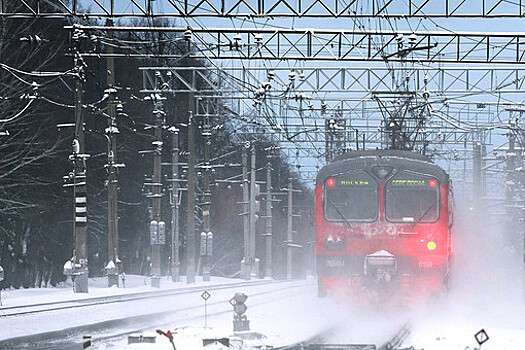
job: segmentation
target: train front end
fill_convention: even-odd
[[[358,302],[388,303],[400,305],[417,300],[426,300],[430,295],[444,291],[448,284],[451,247],[451,200],[448,175],[440,168],[421,155],[403,151],[363,151],[343,156],[323,168],[318,174],[315,193],[316,252],[319,296],[329,294],[338,299],[352,299]]]

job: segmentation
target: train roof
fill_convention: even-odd
[[[417,152],[402,150],[365,150],[363,151],[354,151],[343,154],[337,157],[331,162],[319,170],[316,180],[316,184],[322,184],[330,176],[334,174],[348,172],[349,170],[364,169],[371,173],[371,167],[379,165],[386,165],[391,166],[396,170],[407,170],[429,175],[435,177],[443,184],[449,184],[449,176],[442,168],[432,162],[430,158]]]
[[[345,153],[333,159],[332,162],[335,162],[351,158],[368,157],[384,157],[382,158],[393,157],[404,158],[415,159],[432,163],[431,159],[425,155],[416,152],[405,150],[401,150],[386,149],[382,150],[371,150],[353,151]]]

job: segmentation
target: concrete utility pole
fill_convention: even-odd
[[[75,32],[73,38],[75,42],[74,55],[74,67],[78,75],[75,81],[75,138],[73,142],[73,153],[70,158],[73,162],[74,167],[73,174],[74,201],[75,205],[74,226],[75,247],[74,258],[74,266],[75,282],[74,291],[77,293],[88,293],[88,275],[89,271],[88,267],[87,236],[87,202],[86,179],[86,158],[89,157],[85,153],[83,110],[83,92],[84,70],[81,57],[77,50],[77,46],[79,39],[78,33]]]
[[[179,139],[178,130],[174,128],[172,131],[172,177],[171,196],[170,200],[172,221],[171,223],[172,235],[172,252],[171,257],[172,271],[172,281],[177,283],[180,279],[180,275],[179,236],[180,227],[179,226],[179,155],[179,146],[178,148]]]
[[[251,148],[251,157],[250,180],[250,201],[249,205],[250,215],[250,225],[249,229],[250,233],[250,255],[253,274],[258,278],[260,273],[258,267],[258,263],[256,263],[256,254],[255,250],[256,246],[256,239],[255,235],[256,225],[256,164],[256,151],[254,143],[252,143]]]
[[[187,191],[188,195],[187,204],[187,283],[194,283],[196,270],[195,263],[195,146],[194,142],[195,124],[194,114],[195,108],[195,97],[193,92],[189,92],[189,106],[188,129],[188,154]]]
[[[481,150],[481,173],[480,177],[481,183],[481,195],[482,199],[486,195],[487,191],[487,172],[486,168],[487,162],[487,145],[484,143],[482,143]]]
[[[160,288],[161,264],[161,248],[165,243],[165,224],[161,219],[162,180],[161,179],[162,171],[161,166],[163,142],[162,141],[162,132],[165,121],[165,113],[163,110],[162,97],[156,93],[154,101],[154,109],[153,111],[155,120],[154,133],[154,139],[153,143],[154,149],[153,172],[152,187],[152,220],[150,223],[151,245],[152,257],[151,283],[152,287]]]
[[[209,117],[206,117],[202,135],[205,139],[204,148],[204,184],[203,188],[204,192],[203,215],[203,228],[206,235],[205,241],[212,240],[211,227],[211,195],[210,182],[211,172],[210,157],[211,135]],[[212,251],[208,249],[208,244],[205,244],[206,248],[202,257],[203,259],[203,281],[210,281],[210,256]]]
[[[507,173],[506,196],[507,205],[510,210],[509,214],[511,214],[515,211],[511,208],[514,203],[514,194],[516,189],[515,182],[515,178],[514,174],[516,165],[515,135],[511,130],[508,130],[507,133],[509,144],[508,150],[506,155],[507,161]]]
[[[481,144],[480,142],[475,141],[473,147],[473,198],[475,207],[479,210],[481,203],[481,167],[482,163]]]
[[[517,163],[516,136],[513,130],[508,129],[507,134],[509,145],[506,156],[507,163],[506,168],[507,175],[505,187],[506,187],[506,200],[508,228],[508,233],[511,237],[512,244],[517,246],[519,239],[515,232],[519,231],[516,224],[518,219],[516,207],[516,192],[517,186],[516,167]]]
[[[292,247],[293,239],[293,209],[293,180],[290,176],[288,186],[288,206],[287,239],[286,244],[287,248],[286,252],[287,258],[287,280],[292,280],[292,253],[293,245]]]
[[[268,155],[268,159],[266,177],[266,231],[265,235],[266,239],[266,254],[265,273],[265,277],[273,277],[272,262],[272,204],[272,194],[271,171],[272,169],[270,159],[270,155]]]
[[[243,194],[243,213],[240,215],[243,215],[244,246],[244,256],[243,275],[245,280],[251,280],[251,258],[250,253],[251,249],[250,240],[250,228],[249,205],[248,173],[248,163],[247,148],[245,144],[242,148],[242,158],[243,180],[242,184]]]
[[[107,186],[108,190],[108,266],[107,270],[108,276],[108,288],[116,284],[118,287],[118,275],[121,262],[118,256],[118,195],[117,166],[116,168],[117,154],[117,149],[116,136],[119,132],[117,128],[116,121],[115,91],[114,62],[113,56],[109,55],[107,59],[107,68],[106,72],[107,76],[108,96],[107,104],[108,112],[108,125],[106,129],[106,135],[108,139],[108,150],[107,154],[108,160],[107,166],[108,182]],[[116,268],[112,273],[109,268],[111,260],[115,265]],[[107,44],[107,50],[108,54],[113,53],[113,47]],[[113,23],[112,19],[107,19],[106,26],[112,27]],[[111,38],[113,32],[108,30],[108,34]]]

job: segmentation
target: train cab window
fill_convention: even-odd
[[[439,183],[435,178],[428,176],[407,172],[399,172],[386,184],[385,206],[386,220],[394,222],[433,222],[437,220],[439,216]]]
[[[375,221],[378,216],[379,201],[378,198],[378,186],[376,181],[368,174],[364,172],[357,172],[355,173],[346,173],[330,177],[325,180],[324,212],[326,220],[331,221]]]

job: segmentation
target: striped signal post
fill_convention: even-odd
[[[88,276],[87,245],[87,205],[86,182],[85,170],[79,172],[75,172],[74,185],[75,209],[74,231],[75,235],[75,262],[74,266],[75,284],[75,293],[88,293]],[[84,163],[83,159],[79,160],[77,158],[76,163]]]
[[[83,350],[92,350],[92,337],[90,336],[83,336]]]

